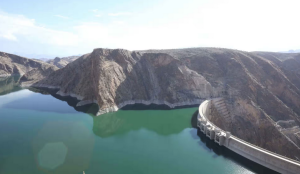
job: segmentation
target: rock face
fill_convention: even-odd
[[[2,75],[2,77],[14,75],[22,76],[27,73],[32,73],[29,75],[33,77],[27,78],[23,79],[25,80],[34,80],[36,81],[41,79],[44,78],[44,77],[57,69],[55,66],[39,61],[26,58],[15,55],[2,52],[0,52],[0,78]],[[38,76],[38,72],[40,73]]]
[[[51,59],[47,58],[41,58],[37,59],[35,58],[31,58],[34,60],[45,62],[49,61]]]
[[[100,108],[99,114],[116,110],[127,104],[140,103],[146,103],[166,104],[172,107],[179,105],[192,104],[197,104],[202,100],[210,95],[209,91],[213,91],[210,85],[203,76],[191,70],[179,60],[167,54],[159,53],[153,54],[134,52],[123,50],[96,49],[90,54],[84,55],[75,61],[69,64],[64,68],[53,73],[47,78],[33,85],[36,86],[48,86],[60,88],[59,94],[64,95],[73,95],[82,101],[78,105],[94,102],[98,104]]]
[[[249,142],[285,156],[295,159],[300,159],[300,117],[300,78],[296,66],[288,61],[296,61],[298,54],[281,54],[274,57],[274,53],[246,52],[235,50],[212,48],[194,48],[192,49],[132,51],[118,49],[114,50],[108,49],[95,49],[92,53],[82,56],[65,67],[58,70],[32,85],[38,87],[44,87],[59,88],[58,94],[76,97],[81,101],[77,105],[92,103],[98,104],[100,109],[98,114],[116,110],[127,104],[139,103],[150,104],[148,103],[165,104],[171,107],[182,105],[199,104],[202,100],[212,97],[222,97],[227,108],[230,113],[225,117],[215,109],[211,121],[224,130],[229,131],[234,135]]]
[[[54,59],[48,60],[47,63],[54,65],[59,68],[65,67],[65,66],[71,62],[72,62],[80,57],[81,56],[68,56],[70,57],[65,57],[61,58],[57,57]]]
[[[79,55],[74,56],[63,57],[60,59],[63,59],[69,62],[69,63],[74,61],[80,57],[82,56]]]
[[[295,74],[300,75],[300,53],[275,53],[261,52],[257,52],[256,54],[265,58],[271,61],[281,68],[282,69],[287,72],[291,71],[297,73]]]

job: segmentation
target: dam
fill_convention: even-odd
[[[200,104],[199,109],[197,120],[197,126],[208,138],[212,140],[220,146],[224,146],[229,149],[246,158],[257,163],[280,173],[293,174],[300,174],[300,163],[297,161],[280,155],[259,147],[245,141],[234,136],[229,132],[227,132],[221,129],[208,120],[207,117],[210,113],[209,109],[212,102],[220,99],[213,99],[211,100],[206,100]],[[225,108],[221,108],[220,112],[224,115],[228,112]]]

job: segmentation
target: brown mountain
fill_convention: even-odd
[[[25,79],[23,80],[28,80],[41,79],[57,69],[55,66],[49,64],[42,61],[30,59],[11,54],[2,52],[0,52],[0,77],[3,76],[19,75],[21,76],[27,73],[30,73],[32,77],[30,78]],[[34,74],[38,74],[36,73],[40,74],[35,77],[34,78]]]
[[[72,62],[80,57],[81,56],[68,56],[70,57],[65,57],[61,58],[57,57],[53,59],[47,61],[47,63],[54,65],[59,68],[65,67],[65,66],[71,62]]]
[[[33,86],[59,88],[58,94],[75,96],[81,101],[76,105],[83,105],[89,103],[97,103],[100,109],[98,114],[116,110],[127,104],[139,103],[150,104],[148,103],[165,104],[171,107],[182,105],[199,104],[202,100],[212,97],[223,97],[230,113],[228,118],[222,117],[222,113],[216,113],[211,119],[216,125],[240,138],[267,149],[295,159],[300,159],[300,117],[300,77],[294,64],[285,61],[296,61],[298,54],[293,55],[281,53],[277,57],[274,53],[248,52],[235,50],[214,48],[193,48],[191,49],[129,51],[121,49],[95,49],[92,53],[82,56],[65,67],[53,72],[47,77],[33,84]]]

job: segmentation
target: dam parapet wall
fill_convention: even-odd
[[[280,173],[295,174],[300,174],[300,163],[297,161],[280,155],[267,150],[247,142],[234,136],[229,132],[224,131],[215,125],[207,119],[210,112],[210,107],[212,104],[212,100],[218,100],[219,99],[206,100],[200,104],[199,109],[197,120],[197,125],[201,131],[209,138],[221,146],[224,146],[233,151],[244,157],[257,163]]]

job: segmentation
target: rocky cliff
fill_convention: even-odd
[[[54,66],[44,62],[37,60],[30,59],[11,54],[2,52],[0,52],[0,78],[2,75],[2,77],[14,75],[21,76],[26,75],[24,74],[29,73],[23,80],[35,82],[43,78],[54,71],[58,69],[58,68]]]
[[[37,82],[32,86],[57,88],[60,95],[69,95],[81,100],[78,106],[90,103],[97,103],[100,109],[98,114],[116,110],[128,104],[139,103],[150,104],[148,103],[165,104],[171,107],[182,105],[199,104],[202,100],[212,97],[222,97],[229,112],[225,118],[217,109],[211,119],[216,125],[240,138],[267,149],[295,159],[300,159],[300,118],[300,79],[296,67],[291,68],[284,62],[298,56],[297,54],[289,55],[281,53],[283,57],[293,57],[286,59],[274,58],[273,53],[245,52],[236,50],[212,48],[194,48],[192,49],[162,50],[132,51],[118,49],[114,50],[108,49],[95,49],[92,53],[82,56],[65,67],[52,73],[47,77]]]
[[[47,78],[33,85],[36,86],[48,86],[60,88],[59,94],[64,95],[73,95],[82,101],[78,105],[94,102],[98,104],[100,108],[99,114],[116,110],[128,104],[139,103],[146,103],[166,104],[171,107],[188,104],[197,104],[203,99],[209,97],[210,93],[209,91],[213,92],[211,86],[202,75],[190,69],[179,60],[167,54],[161,53],[153,54],[134,52],[123,50],[95,49],[92,53],[83,56],[54,73]]]
[[[53,59],[47,61],[47,63],[54,65],[59,68],[65,67],[65,66],[71,62],[72,62],[80,57],[81,56],[68,56],[70,57],[65,57],[61,58],[57,57]]]

